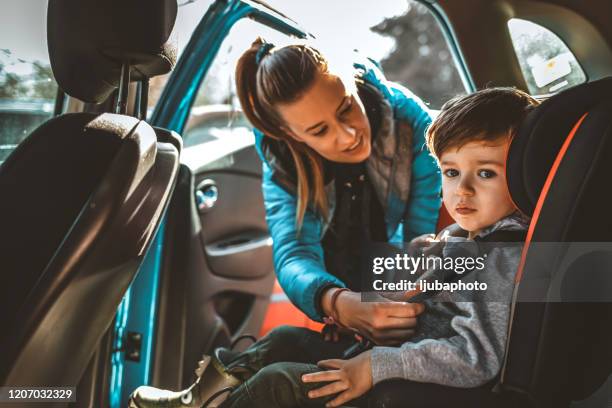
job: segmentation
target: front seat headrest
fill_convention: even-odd
[[[68,94],[86,102],[99,103],[103,101],[118,87],[121,75],[121,68],[124,61],[129,61],[131,80],[140,80],[169,72],[176,62],[176,45],[168,41],[174,25],[178,8],[176,0],[49,0],[47,20],[48,45],[51,64],[57,83]]]
[[[529,216],[533,214],[536,204],[549,172],[562,145],[578,121],[585,113],[605,99],[609,99],[612,92],[612,78],[607,78],[574,87],[551,97],[527,115],[514,138],[509,149],[506,172],[508,186],[513,200],[520,210]]]

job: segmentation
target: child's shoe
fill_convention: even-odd
[[[223,361],[235,353],[225,349],[217,348],[212,356],[204,356],[203,360],[199,362],[196,371],[197,379],[193,385],[182,391],[175,392],[147,386],[140,386],[131,395],[129,401],[129,408],[216,408],[226,399],[230,392],[244,380],[233,374],[233,370],[228,370]]]

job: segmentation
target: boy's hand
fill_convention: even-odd
[[[434,234],[423,234],[413,239],[409,242],[407,251],[409,255],[414,257],[419,255],[428,247],[435,243],[435,238],[436,238]]]
[[[329,370],[303,375],[301,380],[306,383],[315,382],[331,382],[308,393],[309,398],[319,398],[335,394],[339,394],[332,400],[326,404],[326,407],[337,407],[362,395],[372,388],[371,359],[371,351],[367,351],[349,360],[331,359],[318,362],[318,366]]]
[[[410,241],[410,244],[422,244],[426,245],[430,243],[435,241],[436,236],[432,233],[427,233],[429,234],[423,234],[414,238]]]

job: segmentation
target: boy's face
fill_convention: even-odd
[[[442,177],[443,201],[452,218],[458,223],[460,227],[469,232],[469,237],[473,238],[480,230],[493,224],[516,210],[510,198],[506,183],[505,166],[506,156],[509,145],[509,138],[503,136],[494,142],[472,141],[458,148],[450,148],[441,155],[440,162]]]

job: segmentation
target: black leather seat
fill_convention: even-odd
[[[34,131],[0,167],[0,351],[0,384],[24,386],[75,386],[79,381],[100,339],[111,323],[117,307],[138,269],[157,229],[173,188],[177,174],[180,142],[172,132],[155,129],[140,119],[115,113],[74,113],[53,118]],[[87,102],[102,102],[121,84],[122,66],[130,68],[132,80],[140,80],[168,72],[174,64],[175,52],[167,42],[176,16],[176,0],[123,0],[119,1],[75,0],[49,0],[48,31],[51,64],[59,86],[70,95]]]
[[[375,387],[369,402],[370,407],[449,407],[568,407],[571,402],[588,399],[604,384],[612,372],[612,307],[612,220],[609,216],[609,178],[612,159],[612,77],[572,88],[549,99],[529,115],[511,145],[507,167],[508,183],[513,200],[524,213],[533,215],[524,251],[525,263],[519,270],[520,281],[516,288],[505,364],[498,379],[480,388],[463,389],[399,380],[382,382]],[[584,256],[571,260],[578,245]],[[586,242],[599,242],[598,248],[591,250]]]

